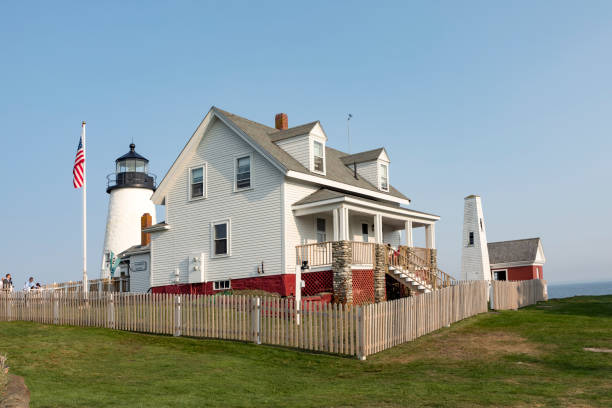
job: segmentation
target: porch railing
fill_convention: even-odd
[[[351,241],[352,253],[352,263],[359,265],[373,265],[375,261],[375,244],[373,243]]]
[[[296,264],[301,266],[304,261],[307,261],[309,267],[315,267],[331,265],[333,261],[332,250],[332,242],[323,242],[319,243],[305,244],[296,246]],[[350,241],[352,253],[352,264],[359,265],[373,265],[375,258],[375,244],[373,243]]]
[[[327,265],[332,265],[332,242],[325,242],[300,245],[296,246],[296,263],[299,267],[305,260],[310,268]]]

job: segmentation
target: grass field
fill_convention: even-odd
[[[414,341],[370,357],[365,361],[250,344],[136,334],[108,330],[50,326],[24,322],[0,323],[0,354],[6,354],[13,373],[24,376],[31,391],[32,407],[117,407],[286,406],[290,407],[355,406],[397,407],[402,406],[612,406],[612,354],[584,351],[585,347],[612,349],[612,295],[555,300],[515,312],[489,313],[474,317]]]

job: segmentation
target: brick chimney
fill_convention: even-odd
[[[283,113],[277,113],[275,117],[275,128],[279,130],[284,130],[288,129],[288,118],[287,114]]]
[[[141,246],[145,246],[150,244],[150,233],[146,233],[142,231],[143,230],[148,227],[152,226],[152,216],[148,213],[144,213],[141,218],[141,242]]]

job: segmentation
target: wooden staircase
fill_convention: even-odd
[[[399,251],[390,252],[386,257],[386,272],[397,281],[410,289],[411,293],[429,293],[435,290],[450,286],[456,283],[456,279],[441,270],[413,253],[400,249]]]

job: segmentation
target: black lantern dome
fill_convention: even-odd
[[[142,188],[155,190],[155,175],[149,173],[148,168],[149,160],[139,154],[135,150],[135,144],[131,143],[129,152],[116,159],[116,172],[107,176],[108,181],[107,188],[108,193],[115,189],[122,188]]]

